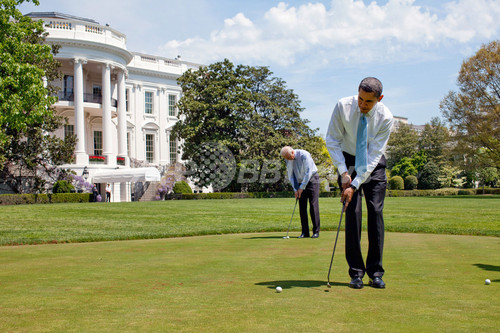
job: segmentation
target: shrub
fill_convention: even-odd
[[[416,189],[418,184],[418,180],[415,176],[411,175],[408,175],[404,180],[404,186],[405,190],[412,190]]]
[[[59,180],[54,183],[52,191],[54,193],[71,193],[72,190],[74,190],[74,186],[67,181],[65,180]]]
[[[193,193],[191,188],[190,187],[187,182],[183,181],[179,181],[177,182],[176,182],[173,188],[173,192],[177,194],[188,194]]]
[[[402,177],[398,176],[393,176],[395,177],[391,177],[389,181],[389,188],[392,190],[403,190],[404,188],[404,182]]]
[[[436,189],[440,188],[440,184],[439,179],[440,174],[439,167],[435,164],[433,162],[429,162],[423,166],[423,168],[418,180],[420,190],[421,189]]]

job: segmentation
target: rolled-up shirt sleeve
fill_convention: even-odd
[[[346,166],[345,159],[342,152],[342,142],[344,138],[345,132],[342,119],[342,105],[339,101],[335,107],[331,117],[325,141],[326,141],[326,146],[331,158],[333,163],[337,168],[340,175],[348,171]]]

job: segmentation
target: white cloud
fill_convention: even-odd
[[[309,3],[296,7],[290,6],[283,2],[271,8],[261,17],[251,19],[240,13],[225,20],[222,28],[211,32],[208,37],[195,37],[180,41],[172,40],[161,46],[160,52],[168,56],[180,54],[186,59],[207,63],[227,58],[233,61],[250,64],[275,64],[283,66],[296,65],[303,56],[318,64],[328,64],[334,63],[357,64],[416,59],[429,56],[433,49],[444,45],[451,46],[491,37],[498,33],[500,29],[500,1],[490,0],[462,0],[445,3],[441,9],[440,15],[433,9],[415,5],[415,0],[390,0],[382,6],[374,2],[367,4],[360,0],[332,0],[328,9],[323,3]]]

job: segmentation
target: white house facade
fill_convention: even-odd
[[[52,83],[60,87],[59,100],[54,106],[57,114],[70,120],[56,135],[63,137],[70,134],[77,135],[74,164],[64,166],[87,178],[87,182],[98,183],[102,195],[107,182],[112,184],[112,201],[133,201],[134,182],[159,181],[160,174],[149,168],[130,168],[142,164],[157,167],[171,164],[180,161],[179,143],[171,137],[170,131],[177,120],[176,104],[183,94],[176,80],[188,69],[198,69],[200,65],[184,61],[127,51],[125,35],[107,26],[102,26],[97,21],[54,12],[39,12],[26,14],[34,20],[44,20],[47,33],[47,43],[61,45],[59,52],[55,57],[61,64],[62,80]]]

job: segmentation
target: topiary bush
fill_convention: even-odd
[[[412,175],[408,175],[404,180],[404,186],[405,190],[412,190],[417,189],[418,181],[417,177],[416,177]]]
[[[65,180],[59,180],[54,183],[52,191],[54,193],[71,193],[72,190],[74,190],[74,186],[72,184]]]
[[[439,179],[440,174],[439,167],[435,164],[433,162],[429,162],[423,166],[422,172],[420,174],[418,180],[420,189],[436,189],[440,188],[440,184]]]
[[[188,194],[193,193],[192,190],[187,182],[183,181],[180,181],[176,182],[173,188],[173,192],[177,194]]]
[[[398,176],[393,176],[395,177],[391,177],[389,181],[389,188],[392,190],[403,190],[404,188],[404,182],[402,177]]]

